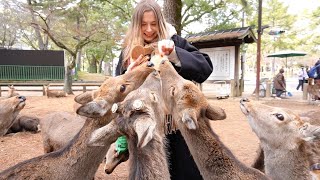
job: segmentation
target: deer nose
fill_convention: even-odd
[[[250,102],[251,101],[247,98],[242,98],[240,101],[240,103],[246,102]]]
[[[27,100],[26,99],[26,97],[24,96],[18,96],[19,99],[23,101]]]
[[[150,61],[148,61],[147,66],[148,67],[153,67],[154,65],[154,63]]]

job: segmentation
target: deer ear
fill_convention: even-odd
[[[186,109],[188,110],[184,110],[184,112],[182,114],[182,122],[186,125],[188,129],[193,129],[193,130],[197,129],[197,117],[195,111],[190,109]]]
[[[155,132],[156,124],[157,123],[150,118],[140,118],[135,121],[135,125],[134,127],[136,132],[138,136],[138,142],[137,147],[142,148],[145,146],[152,140],[154,132]]]
[[[299,132],[302,137],[305,141],[309,141],[316,140],[320,139],[320,126],[312,125],[309,123],[304,123],[303,126],[302,125],[299,129]]]
[[[222,120],[226,118],[226,114],[224,110],[223,109],[219,107],[213,106],[209,104],[206,109],[205,115],[208,119],[213,120]]]
[[[119,131],[118,132],[118,127],[115,121],[111,121],[110,123],[92,132],[92,133],[87,144],[89,145],[87,146],[105,146],[107,141],[109,141],[114,142],[118,136],[117,135]],[[112,136],[114,139],[115,140],[110,139]]]
[[[98,100],[92,101],[79,107],[76,112],[78,114],[82,116],[88,117],[91,118],[95,118],[102,117],[111,109],[111,105],[105,100],[102,99]]]
[[[93,101],[94,97],[95,98],[97,91],[95,90],[93,91],[88,91],[78,95],[74,98],[75,101],[80,104],[85,104],[89,102]]]

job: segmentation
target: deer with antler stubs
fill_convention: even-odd
[[[156,71],[149,75],[144,83],[136,90],[131,92],[121,103],[115,104],[114,112],[119,114],[118,118],[114,120],[122,134],[126,135],[128,142],[130,155],[129,162],[129,179],[158,179],[169,180],[170,177],[165,150],[166,150],[166,144],[164,126],[163,122],[165,117],[166,111],[165,103],[161,97],[161,80],[159,75]],[[107,138],[104,133],[111,133],[102,129],[110,129],[108,125],[93,133],[92,137],[89,143],[96,144],[104,144],[105,138]]]
[[[20,94],[16,92],[16,90],[13,85],[8,85],[8,89],[9,87],[8,92],[8,93],[6,97],[9,98],[14,96],[18,96]]]
[[[312,139],[320,137],[320,127],[310,126],[303,121],[299,116],[287,109],[268,106],[244,98],[240,102],[240,107],[243,113],[247,116],[249,124],[260,140],[261,147],[263,149],[265,172],[271,179],[300,179],[311,179],[312,177],[309,169],[310,147],[306,141]]]

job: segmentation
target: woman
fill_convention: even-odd
[[[122,74],[130,70],[134,67],[135,62],[139,62],[142,58],[141,56],[135,60],[130,59],[130,53],[132,48],[136,45],[141,45],[143,46],[158,42],[158,46],[169,59],[177,71],[183,78],[200,83],[204,82],[212,72],[212,64],[208,55],[200,52],[183,38],[177,35],[175,29],[170,24],[166,23],[160,7],[154,0],[142,0],[137,5],[134,10],[131,23],[125,38],[124,43],[123,50],[119,58],[119,62],[116,71],[116,75]],[[193,159],[179,130],[167,135],[168,145],[168,153],[170,169],[171,179],[189,179],[196,180],[202,178]],[[163,42],[167,42],[170,38],[169,44]]]

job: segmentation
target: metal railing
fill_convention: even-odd
[[[0,65],[0,80],[60,80],[64,79],[64,75],[65,69],[63,66],[20,66],[14,65]]]

